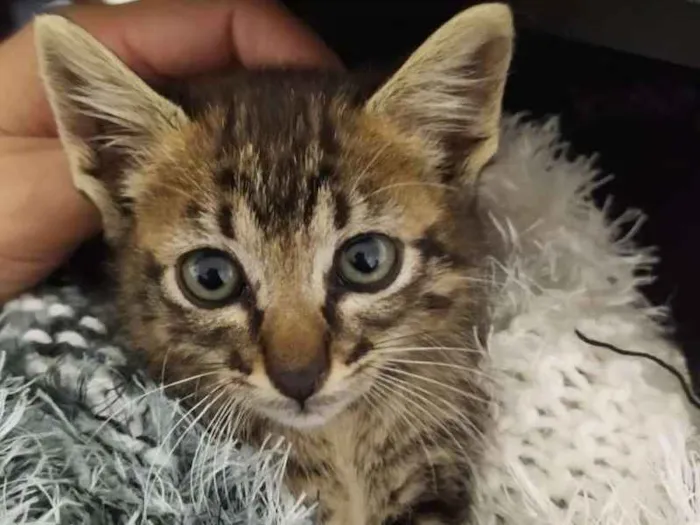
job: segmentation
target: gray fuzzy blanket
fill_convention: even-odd
[[[38,291],[6,305],[0,320],[0,470],[2,494],[0,498],[0,525],[53,523],[72,524],[301,524],[307,522],[311,512],[286,493],[281,482],[286,455],[284,443],[271,443],[264,451],[255,451],[236,443],[213,443],[204,436],[193,414],[186,413],[140,372],[137,356],[130,354],[115,338],[114,330],[104,322],[112,317],[108,308],[88,299],[75,288]]]

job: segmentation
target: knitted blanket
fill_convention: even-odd
[[[474,522],[480,525],[677,525],[700,524],[700,503],[694,490],[700,486],[695,416],[675,378],[656,363],[588,345],[576,336],[575,331],[629,350],[651,354],[686,372],[680,354],[666,339],[662,330],[663,312],[646,304],[636,287],[650,278],[653,260],[649,252],[635,248],[629,239],[640,216],[632,211],[612,221],[590,201],[591,192],[600,181],[590,159],[567,159],[555,120],[538,125],[513,116],[504,120],[502,144],[495,163],[484,172],[482,195],[507,248],[505,259],[494,261],[494,277],[503,283],[493,300],[494,319],[482,374],[493,397],[492,412],[495,423],[477,482]],[[273,438],[259,451],[240,443],[215,443],[203,433],[195,413],[188,413],[142,373],[138,359],[119,338],[109,303],[91,298],[90,291],[69,287],[57,289],[42,288],[4,306],[0,319],[0,524],[311,524],[314,512],[286,491],[282,479],[287,447]]]

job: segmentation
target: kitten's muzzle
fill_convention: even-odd
[[[261,343],[266,373],[273,386],[283,395],[298,402],[302,408],[307,399],[319,391],[328,375],[330,369],[329,340],[326,323],[321,316],[302,311],[271,312],[266,314],[261,330]]]

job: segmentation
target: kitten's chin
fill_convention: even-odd
[[[308,429],[320,427],[326,424],[348,407],[354,400],[352,396],[348,396],[343,399],[334,399],[330,402],[323,399],[311,399],[303,409],[299,405],[291,401],[283,406],[279,405],[271,406],[263,406],[257,407],[257,411],[267,418],[279,424],[298,429]]]

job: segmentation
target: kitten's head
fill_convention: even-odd
[[[481,276],[485,242],[473,201],[473,186],[480,170],[496,151],[502,94],[510,58],[513,34],[510,10],[501,4],[486,4],[463,12],[438,30],[387,83],[366,99],[359,97],[350,79],[315,73],[243,73],[208,82],[183,84],[171,93],[150,88],[87,33],[60,17],[39,17],[36,25],[42,72],[76,184],[101,209],[106,237],[117,252],[122,306],[134,344],[146,351],[154,374],[207,394],[214,403],[236,403],[283,423],[300,426],[322,423],[376,386],[389,385],[381,375],[399,362],[395,355],[408,348],[468,344],[484,303]],[[403,361],[420,363],[415,354],[403,353]],[[473,352],[459,355],[471,361]]]

